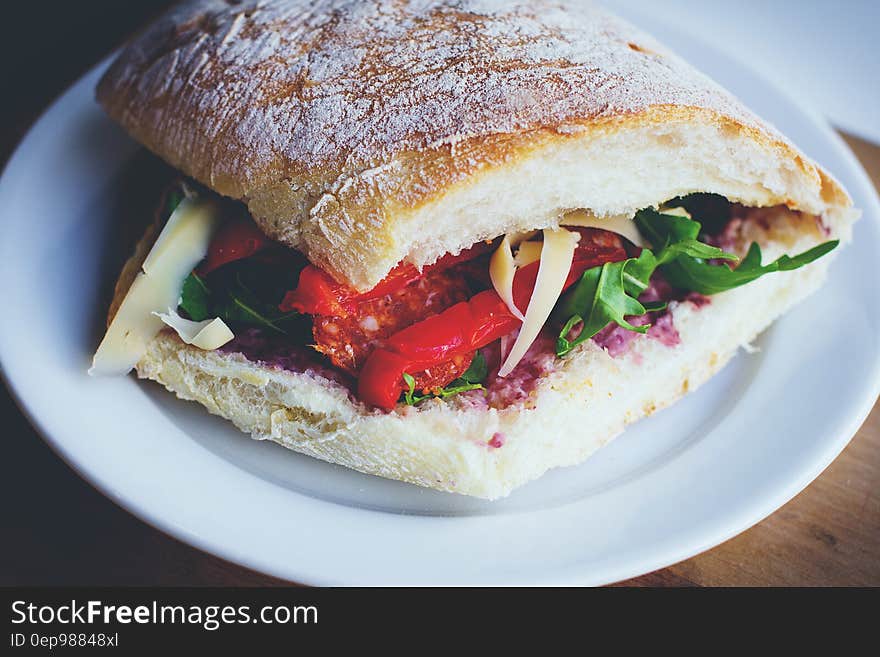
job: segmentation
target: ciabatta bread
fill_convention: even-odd
[[[584,207],[600,217],[625,214],[689,192],[710,191],[750,206],[784,205],[820,216],[850,203],[839,184],[725,91],[642,32],[587,2],[480,0],[420,2],[369,0],[277,0],[273,2],[194,0],[172,10],[127,47],[99,84],[98,100],[132,135],[173,165],[220,193],[243,200],[268,235],[301,251],[337,279],[359,289],[369,289],[402,259],[420,266],[502,233],[556,225],[564,211]]]

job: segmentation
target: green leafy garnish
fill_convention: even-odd
[[[625,317],[643,315],[648,311],[632,294],[642,292],[647,286],[645,276],[650,277],[650,264],[653,260],[653,254],[645,249],[639,257],[616,262],[611,262],[586,270],[572,292],[563,299],[558,310],[559,316],[569,317],[557,339],[556,351],[559,356],[565,355],[579,344],[595,335],[611,322],[630,330],[641,333],[647,332],[648,327],[631,325]],[[582,322],[583,326],[575,339],[569,341],[568,336],[574,326]]]
[[[656,255],[656,265],[660,266],[675,260],[680,256],[702,259],[720,259],[738,261],[739,257],[697,240],[701,229],[700,223],[682,216],[660,213],[650,208],[636,212],[635,220],[640,233],[650,242]]]
[[[204,280],[193,271],[188,275],[183,284],[179,306],[192,321],[203,321],[209,317],[210,292]]]
[[[480,383],[468,383],[456,384],[461,379],[456,379],[450,384],[437,392],[437,396],[444,399],[453,395],[472,390],[484,389],[484,386]]]
[[[167,193],[166,198],[166,205],[165,210],[167,215],[170,216],[176,209],[184,197],[184,193],[176,188]]]
[[[638,257],[629,259],[624,266],[623,271],[623,282],[626,293],[633,297],[638,297],[650,286],[650,279],[657,266],[657,262],[653,253],[647,249],[643,249]]]
[[[761,252],[758,243],[752,243],[745,258],[734,269],[725,264],[714,264],[706,261],[714,259],[739,260],[736,256],[697,241],[701,228],[700,223],[684,217],[660,213],[652,209],[638,211],[635,218],[639,230],[652,245],[657,254],[657,263],[669,283],[679,289],[710,295],[729,290],[748,283],[768,273],[793,270],[810,263],[831,251],[839,244],[838,240],[826,242],[794,257],[785,255],[766,265],[761,265]]]
[[[469,367],[456,381],[461,380],[466,383],[473,384],[483,382],[486,378],[488,374],[488,366],[482,353],[477,350]]]
[[[675,287],[708,295],[726,291],[750,282],[768,273],[779,271],[789,271],[806,265],[831,251],[839,244],[839,240],[833,240],[816,246],[794,257],[785,255],[766,265],[761,265],[761,251],[758,243],[752,243],[746,256],[736,268],[732,269],[726,265],[712,265],[702,260],[694,258],[679,258],[664,267],[663,271],[669,283]]]
[[[221,317],[227,324],[260,328],[278,334],[291,335],[303,332],[305,322],[303,316],[296,312],[283,313],[277,308],[287,286],[292,285],[290,273],[258,262],[244,260],[229,265],[213,273],[205,280],[194,271],[184,280],[179,307],[187,317],[195,321],[201,321],[210,317]]]
[[[699,217],[703,230],[713,235],[721,232],[732,217],[732,210],[730,202],[723,196],[709,193],[693,193],[682,197],[677,197],[666,202],[660,206],[660,212],[664,214],[666,210],[681,207],[688,211],[692,217]]]
[[[422,395],[415,395],[415,378],[407,373],[403,373],[403,379],[408,389],[404,392],[404,400],[406,404],[412,406],[430,398],[439,398],[444,399],[457,394],[471,390],[484,389],[482,383],[488,374],[488,367],[482,353],[478,350],[468,368],[460,377],[455,379],[442,389]]]
[[[229,283],[225,291],[228,298],[226,303],[221,309],[221,316],[226,320],[265,329],[282,334],[288,333],[284,327],[285,322],[300,315],[295,312],[283,314],[278,310],[276,305],[271,305],[261,301],[255,292],[243,282],[240,271]]]
[[[662,213],[650,208],[636,212],[635,220],[640,231],[651,244],[653,249],[643,249],[639,257],[602,265],[585,271],[578,282],[557,304],[554,315],[563,327],[557,339],[556,354],[562,357],[612,323],[631,331],[645,333],[650,325],[633,325],[626,318],[662,310],[667,306],[662,302],[639,302],[638,298],[649,286],[651,276],[658,267],[673,287],[706,295],[716,294],[746,284],[768,273],[793,270],[810,263],[834,249],[840,241],[829,241],[793,257],[785,255],[766,265],[761,265],[761,252],[758,243],[752,243],[745,258],[734,269],[727,263],[712,263],[717,260],[740,261],[737,256],[700,241],[701,224],[687,217]],[[577,337],[569,340],[569,336],[578,323],[583,325]]]
[[[414,395],[415,389],[415,380],[413,376],[405,372],[403,374],[403,378],[409,389],[404,392],[405,404],[412,406],[429,397],[431,395],[425,396],[418,396]]]

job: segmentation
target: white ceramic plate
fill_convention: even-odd
[[[866,215],[857,225],[855,241],[834,265],[827,286],[759,339],[760,354],[740,356],[710,383],[675,406],[635,426],[584,465],[555,471],[500,502],[489,503],[370,477],[245,438],[229,424],[135,377],[91,380],[85,372],[100,336],[110,288],[131,241],[121,233],[155,202],[155,188],[139,150],[93,103],[93,90],[103,65],[83,78],[51,107],[21,144],[0,181],[0,280],[5,281],[0,346],[4,375],[25,411],[58,453],[105,494],[151,524],[208,552],[279,577],[312,584],[601,584],[648,572],[710,548],[762,519],[801,490],[833,460],[861,424],[876,398],[880,376],[880,283],[875,262],[880,243],[880,210],[872,187],[852,155],[823,122],[746,69],[694,38],[654,24],[652,30],[770,119],[842,180]]]

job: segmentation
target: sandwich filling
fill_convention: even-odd
[[[111,323],[95,358],[94,371],[127,370],[137,362],[137,345],[122,346],[137,336],[139,344],[164,325],[198,348],[240,353],[266,365],[299,370],[310,367],[347,386],[359,401],[382,410],[456,396],[465,403],[500,408],[527,399],[533,383],[588,341],[619,358],[640,335],[673,349],[680,342],[669,307],[685,302],[702,308],[716,294],[749,283],[766,274],[800,268],[834,249],[838,241],[826,241],[802,253],[764,263],[757,241],[738,251],[733,235],[741,233],[743,221],[763,221],[761,211],[742,207],[712,194],[694,194],[639,211],[634,217],[597,218],[582,210],[564,214],[558,227],[483,241],[457,254],[449,254],[421,270],[403,261],[372,289],[362,293],[340,283],[296,251],[267,238],[242,209],[182,184],[168,191],[160,212],[171,217],[131,288],[148,288],[157,249],[170,261],[174,253],[171,229],[181,234],[189,228],[180,206],[208,202],[212,216],[209,241],[176,261],[176,268],[196,263],[180,283],[176,307],[149,307],[170,296],[141,293],[133,302],[131,290]],[[134,327],[134,319],[148,310],[152,318]]]

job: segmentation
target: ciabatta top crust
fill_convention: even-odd
[[[601,215],[627,212],[687,191],[715,191],[751,205],[785,204],[814,213],[848,202],[844,192],[818,168],[724,90],[641,32],[587,2],[309,0],[194,0],[172,10],[127,47],[99,84],[98,99],[135,137],[178,168],[221,193],[245,201],[266,233],[304,252],[339,279],[364,290],[377,282],[402,258],[420,265],[510,229],[552,225],[567,208],[586,207]],[[646,153],[669,158],[668,182],[650,183],[654,163]],[[614,166],[622,178],[637,182],[632,192],[592,170]],[[573,172],[583,189],[554,190],[552,180]],[[693,149],[690,164],[674,162],[683,145]],[[728,157],[726,169],[711,161]],[[745,153],[741,162],[728,153]]]

